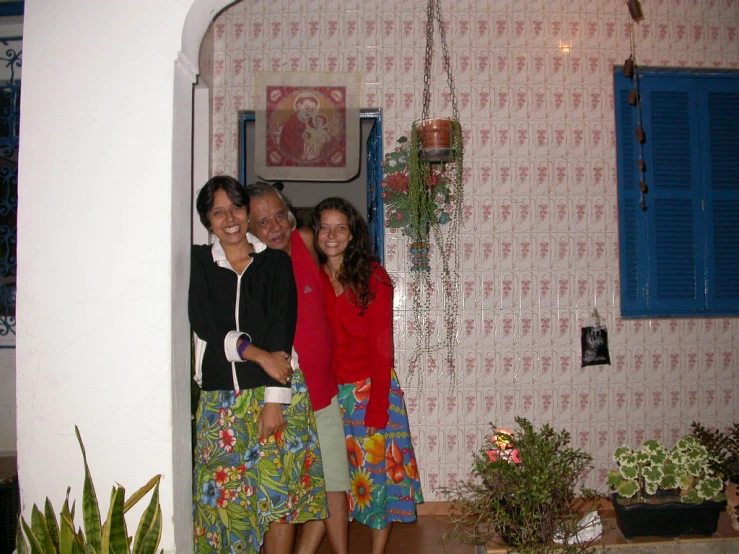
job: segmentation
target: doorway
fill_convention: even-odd
[[[384,205],[382,197],[382,165],[383,155],[382,132],[382,114],[380,108],[364,109],[360,111],[361,130],[360,135],[360,167],[357,176],[353,180],[342,182],[285,181],[283,192],[290,200],[298,215],[299,224],[308,224],[308,217],[317,203],[330,196],[340,196],[349,200],[366,219],[373,248],[380,262],[384,263]],[[249,110],[239,112],[238,122],[239,142],[239,156],[238,169],[240,182],[246,184],[261,180],[254,172],[254,133],[255,111]],[[303,214],[303,222],[299,221]]]

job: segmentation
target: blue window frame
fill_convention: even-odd
[[[642,103],[641,123],[647,138],[642,148],[636,138],[637,110],[628,100],[634,84],[619,71],[614,74],[618,179],[621,310],[624,317],[714,316],[739,314],[739,75],[732,73],[692,72],[680,73],[642,70],[637,75]],[[644,174],[647,190],[643,196],[640,189],[641,171],[637,165],[641,152],[646,166]]]

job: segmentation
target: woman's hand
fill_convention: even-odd
[[[275,403],[265,403],[258,423],[258,430],[260,438],[266,438],[278,432],[285,426],[285,422],[282,410],[281,404]]]
[[[290,361],[290,357],[285,351],[278,351],[276,352],[264,352],[265,355],[260,357],[257,361],[267,374],[278,382],[285,384],[289,383],[293,372]]]
[[[283,351],[272,352],[268,352],[250,344],[244,351],[242,357],[243,359],[255,362],[260,365],[267,374],[278,382],[284,384],[289,383],[292,375],[292,369],[290,361],[290,355]]]

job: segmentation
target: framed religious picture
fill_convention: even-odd
[[[255,172],[262,180],[347,181],[358,175],[360,167],[360,113],[362,78],[360,73],[312,72],[257,72],[255,76]]]

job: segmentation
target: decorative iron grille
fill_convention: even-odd
[[[15,310],[17,265],[16,250],[17,243],[18,173],[18,161],[20,110],[20,71],[22,60],[21,37],[0,38],[3,49],[0,53],[0,69],[2,73],[0,80],[0,348],[11,348],[15,347],[16,318]]]

